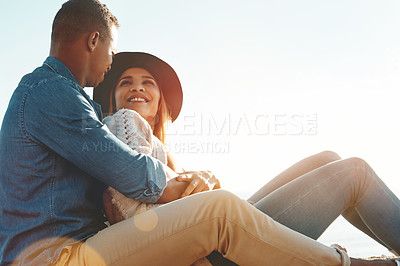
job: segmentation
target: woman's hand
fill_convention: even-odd
[[[181,198],[200,192],[205,191],[221,188],[220,185],[219,181],[211,171],[186,171],[178,174],[177,180],[189,183],[185,191],[181,194]]]

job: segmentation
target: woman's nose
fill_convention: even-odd
[[[143,92],[146,90],[142,87],[137,87],[135,86],[131,88],[130,87],[130,91],[136,91]]]

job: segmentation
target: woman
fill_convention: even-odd
[[[365,162],[357,158],[342,160],[335,154],[331,152],[324,152],[303,160],[287,170],[274,179],[252,196],[249,200],[254,202],[254,206],[277,221],[293,229],[314,239],[318,238],[335,218],[342,213],[354,225],[390,249],[399,252],[400,248],[400,233],[398,227],[400,223],[400,203],[398,199],[382,182]],[[179,80],[171,67],[161,60],[151,55],[142,53],[120,53],[115,56],[111,72],[107,74],[103,83],[94,89],[94,100],[101,104],[106,113],[111,114],[117,113],[122,108],[135,110],[145,119],[157,138],[163,142],[165,138],[165,125],[169,120],[174,121],[179,113],[182,102],[182,93]],[[187,187],[180,187],[175,195],[161,201],[166,202],[188,195],[218,187],[218,183],[212,174],[206,171],[193,173],[191,177],[183,180],[190,182]],[[175,168],[169,155],[168,165]],[[171,115],[170,120],[164,111],[169,111]],[[211,182],[210,186],[204,185]]]
[[[175,120],[179,114],[182,103],[182,89],[178,78],[174,70],[167,64],[155,57],[145,53],[122,53],[115,56],[124,64],[129,65],[129,68],[124,70],[115,77],[116,72],[111,71],[104,82],[95,89],[94,98],[98,100],[100,92],[106,94],[102,97],[109,99],[109,104],[102,103],[103,108],[111,115],[106,117],[103,121],[118,138],[134,150],[147,155],[151,155],[170,167],[171,171],[170,176],[178,176],[172,172],[177,170],[171,155],[166,153],[164,145],[167,124]],[[152,204],[145,204],[125,197],[114,189],[110,188],[104,192],[104,204],[106,216],[111,224],[115,223],[152,208],[160,205],[160,203]],[[215,177],[211,176],[207,184],[199,182],[195,192],[203,191],[219,187],[218,181]],[[193,176],[184,180],[201,179],[201,177]],[[171,199],[160,199],[163,203],[171,201]],[[181,189],[185,188],[186,184],[181,182]],[[162,85],[162,90],[159,89],[158,84]],[[113,88],[111,91],[103,88]],[[194,174],[186,173],[190,176]]]

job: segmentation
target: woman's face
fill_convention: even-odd
[[[142,68],[131,68],[124,71],[117,83],[115,90],[115,98],[117,110],[124,108],[134,110],[137,112],[153,126],[158,109],[160,98],[160,90],[154,77],[146,70]]]

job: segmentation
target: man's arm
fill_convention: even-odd
[[[154,203],[159,199],[166,185],[166,176],[163,164],[155,159],[138,153],[132,150],[122,142],[116,138],[98,118],[92,106],[74,87],[66,85],[62,80],[58,80],[38,86],[27,95],[23,110],[23,117],[20,123],[27,137],[40,145],[45,146],[78,167],[106,184],[111,186],[126,196],[148,203]]]

